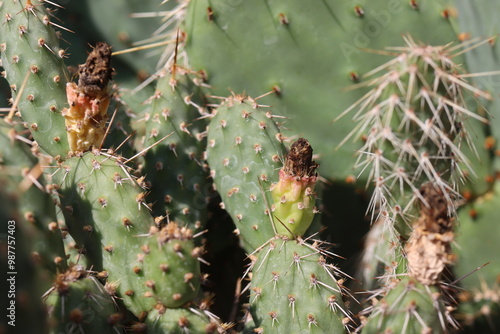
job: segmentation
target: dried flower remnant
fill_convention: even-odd
[[[112,76],[111,59],[111,47],[105,43],[98,43],[88,56],[86,63],[79,66],[79,78],[78,85],[72,82],[68,83],[66,89],[67,97],[70,108],[64,109],[62,113],[66,120],[66,126],[71,152],[84,152],[90,150],[93,146],[97,147],[101,145],[105,132],[105,126],[108,118],[107,111],[110,100],[108,84]]]
[[[409,240],[405,248],[408,259],[409,274],[420,282],[425,285],[434,285],[438,283],[442,273],[446,266],[453,263],[453,256],[451,253],[451,243],[454,237],[453,229],[454,225],[454,218],[448,215],[448,207],[446,198],[439,188],[430,183],[426,183],[420,188],[420,193],[425,202],[421,202],[421,206],[419,218],[413,224],[413,231]]]

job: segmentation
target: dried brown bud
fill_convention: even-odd
[[[312,159],[313,152],[312,148],[307,139],[300,138],[293,143],[287,156],[285,160],[284,170],[287,175],[294,176],[304,177],[305,176],[314,176],[316,170],[318,166]]]
[[[85,64],[79,65],[79,69],[78,71],[79,75],[78,88],[86,94],[93,96],[99,95],[103,91],[107,90],[107,87],[112,75],[111,60],[111,47],[105,43],[99,42],[88,56]]]

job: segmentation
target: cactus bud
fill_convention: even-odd
[[[66,87],[67,98],[70,108],[63,111],[62,113],[65,118],[67,133],[71,151],[76,152],[84,152],[90,150],[92,146],[100,146],[104,138],[106,122],[108,118],[107,113],[107,109],[109,105],[110,99],[108,87],[108,83],[111,77],[112,69],[110,64],[111,52],[111,47],[104,43],[98,43],[88,57],[85,64],[79,66],[79,79],[78,86],[74,83],[68,83]]]
[[[273,215],[277,233],[292,238],[303,235],[311,223],[314,215],[314,209],[315,197],[314,188],[317,180],[316,171],[318,165],[312,159],[312,148],[308,141],[303,138],[299,138],[292,146],[288,154],[285,159],[284,167],[279,171],[279,182],[275,184],[271,187],[271,192],[274,203],[272,207]]]

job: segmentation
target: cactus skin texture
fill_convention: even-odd
[[[402,45],[401,35],[409,33],[418,41],[433,45],[444,45],[457,39],[452,23],[445,16],[449,1],[418,1],[417,6],[412,6],[413,1],[395,0],[380,2],[369,1],[343,2],[328,0],[311,5],[302,1],[268,1],[256,3],[247,1],[221,2],[204,0],[189,2],[185,25],[187,34],[186,53],[194,70],[205,70],[214,95],[224,95],[228,86],[234,91],[243,91],[252,96],[278,88],[279,94],[269,96],[260,103],[271,105],[281,114],[289,118],[286,125],[290,132],[283,130],[285,136],[302,136],[309,139],[317,154],[322,156],[319,173],[328,179],[344,180],[353,174],[352,167],[355,161],[352,154],[358,148],[351,142],[335,151],[336,145],[344,139],[352,128],[352,122],[347,118],[331,125],[331,120],[365,94],[365,90],[347,89],[367,72],[383,63],[382,57],[366,53],[364,49],[380,50],[387,46]]]
[[[116,306],[116,302],[112,299],[102,285],[95,277],[91,276],[80,266],[76,266],[63,273],[58,275],[53,286],[44,297],[49,308],[50,320],[52,329],[50,333],[106,333],[114,331],[116,333],[125,333],[121,322],[124,316],[115,310]]]
[[[146,132],[144,140],[144,146],[149,147],[155,145],[146,152],[143,172],[146,176],[146,182],[150,185],[149,190],[148,201],[154,203],[152,209],[158,215],[168,216],[169,219],[190,227],[195,233],[203,228],[202,223],[206,221],[207,198],[211,195],[208,170],[203,161],[203,155],[206,145],[206,140],[203,134],[206,126],[204,120],[197,120],[203,112],[196,104],[200,98],[199,90],[194,84],[191,77],[180,68],[175,67],[173,73],[165,73],[159,78],[154,95],[149,99],[150,107],[145,117],[146,121]]]
[[[194,299],[197,295],[200,285],[201,274],[198,259],[202,253],[201,248],[195,247],[192,241],[192,232],[187,227],[180,228],[175,222],[171,222],[157,232],[153,234],[146,245],[141,247],[144,257],[139,259],[142,264],[144,278],[148,280],[144,284],[138,286],[143,288],[142,295],[151,294],[154,299],[163,306],[170,308],[176,308]]]
[[[250,298],[252,315],[256,326],[255,332],[274,333],[345,333],[343,320],[348,313],[344,308],[341,290],[334,276],[334,267],[326,263],[325,259],[318,250],[302,241],[291,240],[287,241],[277,238],[262,247],[257,256],[256,262],[253,266]]]
[[[263,108],[259,108],[257,103],[249,97],[234,95],[228,98],[214,111],[214,115],[209,126],[208,137],[207,157],[217,189],[221,195],[224,207],[231,216],[241,236],[244,248],[247,252],[251,253],[270,239],[275,235],[274,228],[269,217],[269,207],[271,203],[266,194],[273,180],[277,179],[277,171],[281,166],[280,160],[286,153],[282,137],[270,113]]]
[[[65,85],[69,75],[63,62],[64,50],[59,47],[59,41],[51,25],[49,14],[42,3],[37,0],[25,1],[26,6],[20,1],[7,0],[0,3],[0,14],[5,20],[0,29],[0,49],[5,75],[11,86],[13,97],[20,93],[22,88],[24,89],[17,105],[23,119],[30,128],[34,139],[43,150],[54,157],[58,156],[64,158],[69,150],[63,118],[61,112],[66,103]],[[24,86],[24,79],[28,74],[28,78]]]

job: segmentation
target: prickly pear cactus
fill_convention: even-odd
[[[241,234],[244,247],[249,254],[275,235],[275,228],[269,216],[270,202],[267,193],[272,181],[277,180],[277,170],[280,166],[280,161],[286,152],[283,143],[284,138],[279,131],[276,125],[271,111],[259,107],[258,102],[247,96],[233,95],[224,100],[215,111],[208,130],[208,138],[207,157],[217,189],[221,195],[224,207],[230,214],[238,229],[237,233]]]
[[[398,56],[384,65],[374,70],[370,75],[381,74],[365,83],[371,89],[369,93],[346,110],[344,114],[356,109],[354,119],[358,124],[344,142],[352,136],[363,137],[363,142],[356,166],[364,171],[368,171],[368,180],[375,185],[371,203],[372,219],[376,211],[386,216],[399,217],[410,213],[414,201],[423,197],[419,196],[418,189],[427,182],[435,184],[445,196],[450,213],[454,214],[456,210],[454,202],[459,197],[458,188],[467,175],[474,173],[469,159],[462,150],[462,138],[474,149],[474,145],[467,130],[467,119],[474,119],[486,123],[486,119],[472,111],[468,107],[466,99],[476,94],[488,97],[488,93],[476,89],[458,75],[459,67],[452,61],[453,55],[449,46],[435,47],[417,44],[412,38],[406,37],[407,47],[395,49],[401,52]]]
[[[76,266],[63,273],[59,274],[52,288],[48,291],[44,297],[48,306],[53,329],[52,333],[93,333],[100,332],[104,333],[113,331],[117,333],[124,333],[122,321],[123,315],[116,311],[117,304],[108,293],[100,282],[81,267]]]
[[[63,61],[65,50],[59,47],[59,41],[53,27],[53,19],[40,0],[24,1],[8,0],[0,3],[0,14],[5,20],[0,32],[0,49],[5,76],[8,80],[14,97],[18,101],[16,105],[23,119],[28,125],[35,140],[42,149],[53,156],[65,157],[69,149],[63,118],[61,112],[66,103],[65,89],[69,75]]]
[[[65,1],[66,10],[54,1],[9,0],[0,2],[0,46],[2,73],[0,92],[4,103],[0,108],[13,132],[0,123],[0,195],[8,200],[0,206],[20,224],[20,269],[31,275],[19,280],[19,317],[30,313],[35,320],[15,329],[26,332],[159,333],[320,333],[365,332],[444,333],[456,330],[454,318],[470,332],[492,332],[498,310],[498,267],[493,262],[497,192],[495,170],[498,166],[497,90],[489,72],[485,83],[476,72],[494,71],[496,49],[494,20],[481,19],[495,14],[496,5],[488,1],[469,3],[462,1],[323,1],[316,3],[276,0],[263,2],[163,1],[88,1],[89,7]],[[362,272],[363,286],[359,288],[335,265],[336,242],[357,249],[372,220],[361,264],[348,257],[344,270]],[[354,192],[366,204],[373,190],[367,217],[351,203]],[[311,222],[319,206],[328,231]],[[234,273],[243,267],[243,251],[252,263],[237,281]],[[234,228],[244,249],[228,241]],[[347,211],[359,211],[359,222],[344,218]],[[215,249],[225,249],[224,259],[209,257]],[[249,311],[247,320],[238,319],[242,305]],[[36,301],[52,285],[44,297],[45,314]],[[235,91],[256,95],[221,97]],[[226,294],[211,294],[223,285]],[[65,30],[65,20],[75,33]],[[352,294],[344,285],[352,284]]]
[[[54,175],[55,184],[60,185],[60,204],[65,216],[69,231],[80,246],[85,248],[85,255],[95,270],[105,270],[109,273],[108,282],[115,293],[121,297],[129,308],[136,314],[152,309],[155,304],[160,303],[169,307],[177,307],[194,298],[199,288],[200,277],[198,259],[202,252],[195,248],[191,241],[192,233],[189,229],[179,227],[172,222],[162,229],[157,228],[144,202],[144,194],[127,171],[126,166],[121,165],[108,156],[101,155],[95,156],[89,152],[80,157],[74,157],[67,160],[58,173]]]
[[[302,240],[293,240],[287,241],[278,238],[270,241],[260,249],[256,262],[253,266],[250,299],[253,318],[257,327],[254,331],[260,333],[297,333],[301,332],[316,333],[345,333],[344,325],[350,321],[343,321],[349,314],[343,303],[343,291],[335,277],[337,268],[327,263],[320,250],[306,243]]]
[[[404,45],[400,36],[410,32],[415,39],[431,45],[445,45],[458,39],[450,18],[453,12],[449,1],[408,1],[398,0],[386,2],[362,1],[348,1],[340,3],[333,0],[322,1],[313,5],[299,1],[280,1],[276,0],[257,3],[242,1],[214,3],[208,0],[190,2],[187,11],[185,26],[187,32],[186,51],[193,69],[205,71],[214,95],[225,95],[227,87],[255,96],[272,91],[276,92],[260,102],[271,105],[282,115],[288,118],[284,132],[285,136],[298,135],[309,139],[316,152],[322,156],[319,173],[324,177],[342,180],[356,176],[352,168],[355,161],[352,153],[359,148],[351,142],[336,150],[336,146],[348,135],[353,126],[352,122],[346,118],[334,124],[329,122],[365,94],[366,90],[348,89],[367,73],[385,62],[383,57],[367,53],[365,49],[380,50],[388,46]]]
[[[439,316],[446,313],[445,307],[440,301],[440,292],[434,287],[430,287],[422,284],[416,280],[409,277],[406,277],[400,280],[396,279],[387,287],[388,291],[383,299],[374,301],[375,304],[369,309],[372,313],[370,315],[367,322],[363,328],[363,333],[446,333],[446,328],[445,319]]]
[[[161,215],[190,227],[194,231],[201,230],[206,219],[207,202],[212,193],[209,181],[208,169],[204,162],[203,153],[206,146],[206,139],[204,133],[206,125],[203,117],[206,111],[199,105],[203,105],[202,96],[197,93],[198,89],[193,82],[197,77],[192,77],[181,68],[174,66],[171,73],[164,71],[157,83],[155,94],[148,100],[151,107],[145,115],[146,128],[143,147],[152,147],[145,153],[144,171],[149,188],[148,201],[153,203],[152,209],[157,215]]]

